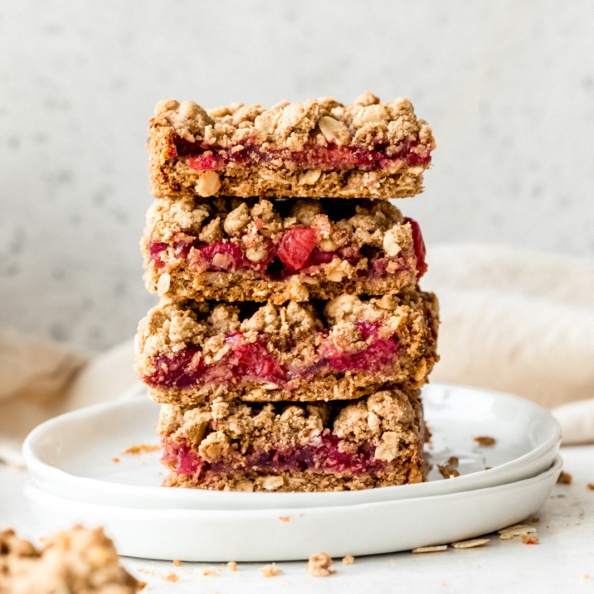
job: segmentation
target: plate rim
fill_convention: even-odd
[[[145,401],[149,402],[145,386],[139,384],[118,397],[110,400],[67,412],[44,422],[30,432],[23,445],[23,458],[33,480],[41,487],[60,496],[47,485],[62,484],[61,492],[69,488],[79,491],[89,490],[114,496],[121,495],[127,499],[143,495],[165,502],[171,498],[167,489],[161,486],[124,484],[76,475],[44,461],[37,455],[35,445],[48,432],[65,421],[75,419],[79,421],[116,407],[139,404]],[[438,390],[478,392],[485,396],[501,398],[532,408],[549,420],[553,436],[527,453],[494,467],[504,473],[512,466],[522,465],[546,456],[552,460],[558,451],[561,439],[561,426],[552,414],[545,408],[527,399],[511,394],[473,386],[440,382],[435,382],[424,387],[427,391]],[[484,470],[459,477],[450,482],[439,481],[364,490],[369,493],[374,492],[380,499],[374,502],[424,497],[437,497],[442,495],[439,488],[426,485],[444,485],[441,489],[449,489],[450,483],[454,493],[482,488],[481,484],[465,488],[468,483],[481,482],[488,471]],[[358,492],[318,493],[272,493],[277,498],[291,499],[298,496],[309,503],[303,507],[326,507],[322,500],[334,495],[347,500],[334,506],[362,504],[348,501],[348,494]],[[203,492],[199,490],[181,490],[174,504],[193,509],[204,507],[205,503],[190,500],[198,499]],[[226,502],[240,504],[249,496],[257,502],[268,493],[217,492],[215,496]],[[252,502],[255,508],[272,509],[263,502],[259,506]],[[214,492],[208,491],[204,498],[212,498]],[[433,487],[438,493],[423,493]],[[86,497],[79,496],[76,501],[87,501]],[[396,489],[400,496],[391,497]],[[160,509],[172,508],[171,501],[169,506],[160,507]],[[209,509],[219,509],[210,505]]]

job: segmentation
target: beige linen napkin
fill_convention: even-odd
[[[442,322],[439,343],[441,358],[432,375],[432,380],[474,385],[518,394],[552,409],[562,424],[565,443],[594,442],[594,261],[533,253],[489,246],[435,246],[429,253],[429,271],[422,281],[423,288],[436,291],[440,299]],[[89,361],[54,345],[0,330],[0,458],[18,463],[20,446],[26,433],[38,423],[64,411],[118,397],[137,383],[133,373],[133,344],[131,340]]]
[[[431,380],[464,383],[509,392],[525,397],[553,410],[563,427],[564,443],[594,442],[594,260],[544,254],[515,249],[481,245],[449,245],[433,248],[429,254],[429,271],[423,281],[423,287],[434,291],[439,295],[442,320],[439,341],[440,359]]]

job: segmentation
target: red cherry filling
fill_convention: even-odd
[[[214,156],[212,153],[208,154],[209,153],[191,157],[188,160],[188,164],[190,168],[198,171],[205,170],[218,170],[223,169],[225,165],[225,161],[220,157]]]
[[[249,262],[244,256],[242,249],[238,244],[231,242],[217,242],[212,244],[208,244],[200,248],[199,257],[204,260],[209,264],[209,268],[216,270],[234,271],[240,269],[249,267]]]
[[[337,348],[325,334],[321,333],[322,337],[316,362],[306,365],[286,365],[281,363],[276,356],[268,351],[266,335],[260,335],[255,342],[247,342],[240,331],[226,335],[225,341],[231,348],[226,355],[214,363],[206,364],[201,356],[199,348],[195,345],[188,345],[186,349],[172,356],[159,355],[154,358],[155,372],[143,378],[147,384],[167,388],[185,389],[198,384],[205,385],[218,385],[258,383],[273,383],[280,386],[295,386],[303,379],[326,370],[330,370],[341,373],[363,371],[380,373],[395,366],[398,359],[399,342],[396,336],[385,338],[376,338],[380,327],[379,323],[362,322],[357,324],[361,331],[363,338],[369,342],[364,349],[354,353],[345,352]]]
[[[226,148],[199,143],[193,143],[176,136],[173,140],[169,153],[170,157],[187,156],[189,166],[195,170],[221,170],[229,163],[254,164],[280,159],[292,162],[297,168],[310,169],[339,170],[358,168],[365,170],[382,169],[404,162],[412,166],[429,164],[431,160],[430,150],[426,145],[413,141],[405,141],[395,153],[392,148],[378,143],[373,149],[360,147],[340,146],[331,143],[327,146],[321,146],[313,139],[300,151],[278,150],[263,150],[261,145],[247,141],[238,146]]]
[[[293,272],[301,269],[306,265],[312,252],[316,245],[318,240],[317,231],[309,227],[295,228],[284,233],[278,248],[278,256],[281,261],[287,268]]]
[[[408,217],[405,217],[403,222],[411,224],[415,254],[417,262],[417,270],[419,279],[424,275],[427,270],[428,266],[426,262],[426,248],[419,224],[414,220]]]
[[[341,444],[344,440],[334,435],[322,435],[305,446],[288,444],[254,451],[246,454],[240,463],[234,463],[232,459],[227,462],[209,463],[203,460],[196,450],[185,441],[176,441],[166,438],[162,439],[164,449],[162,459],[165,464],[175,468],[176,473],[189,476],[194,475],[198,478],[208,473],[225,473],[246,471],[256,469],[261,473],[277,471],[296,471],[315,470],[321,472],[347,473],[357,475],[369,473],[376,473],[386,468],[387,462],[374,458],[376,446],[368,440],[353,451],[352,446],[342,452]]]

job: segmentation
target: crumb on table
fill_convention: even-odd
[[[354,557],[351,555],[345,555],[342,560],[342,564],[347,565],[352,565],[354,562]]]
[[[478,436],[474,438],[474,440],[480,447],[487,447],[492,446],[496,444],[496,439],[490,436]]]
[[[568,485],[572,483],[573,478],[571,474],[567,472],[563,471],[562,470],[557,480],[557,484]]]
[[[264,566],[259,569],[259,572],[263,577],[268,578],[275,577],[283,574],[283,571],[274,564],[276,563],[272,563]]]
[[[122,455],[138,455],[142,454],[156,452],[161,450],[161,446],[157,444],[137,444],[132,446],[121,452]]]
[[[315,577],[326,577],[336,573],[336,571],[331,568],[333,561],[331,557],[327,553],[321,552],[316,554],[311,555],[308,561],[306,568],[309,574]]]

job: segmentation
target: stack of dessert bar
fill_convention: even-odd
[[[429,125],[415,116],[410,100],[400,99],[383,104],[369,92],[346,106],[328,97],[299,103],[282,102],[269,109],[237,104],[207,112],[194,102],[164,101],[158,104],[149,131],[151,189],[156,199],[149,210],[142,244],[148,289],[163,298],[139,325],[137,340],[137,369],[152,398],[163,405],[157,430],[163,445],[163,463],[170,470],[165,485],[208,489],[254,491],[301,491],[350,490],[423,481],[425,431],[419,390],[435,363],[438,316],[436,296],[418,289],[418,281],[426,269],[424,243],[417,223],[403,216],[388,198],[413,196],[422,190],[422,178],[435,145]]]

